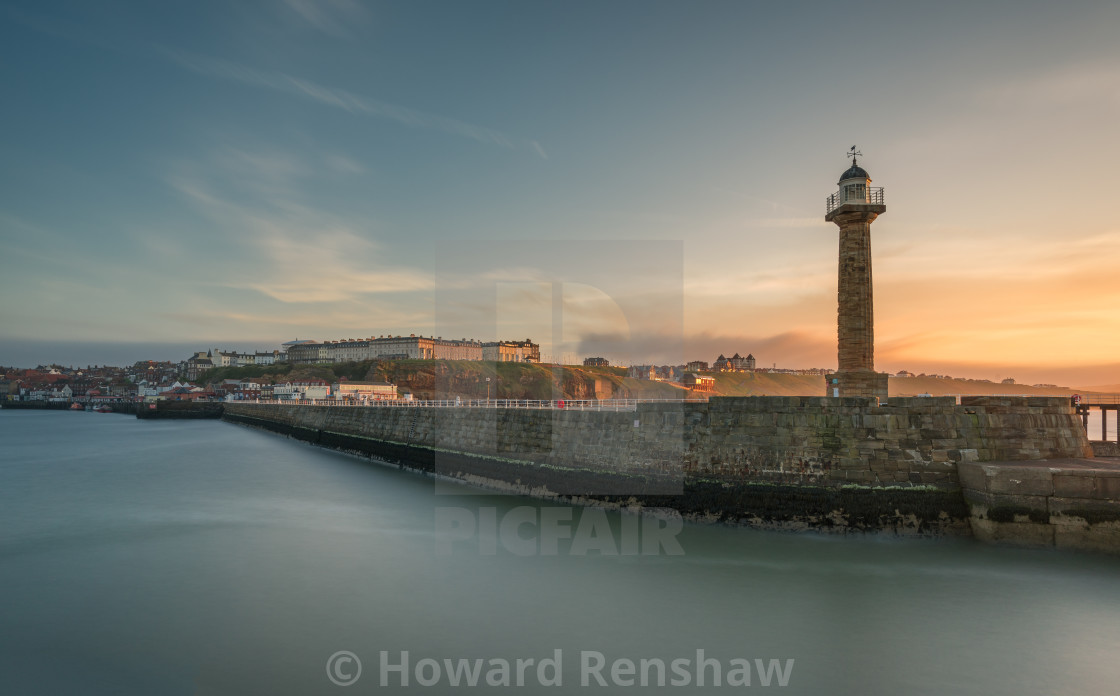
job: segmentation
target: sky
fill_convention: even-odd
[[[1120,222],[1114,209],[1120,154],[1120,4],[1113,2],[554,2],[361,2],[357,0],[106,2],[4,2],[0,8],[0,364],[80,364],[185,358],[191,350],[215,347],[271,350],[294,338],[324,340],[399,334],[536,340],[546,355],[568,361],[599,354],[616,362],[674,362],[751,352],[762,366],[835,367],[837,228],[822,217],[853,143],[888,207],[872,227],[877,369],[1076,385],[1120,384]]]

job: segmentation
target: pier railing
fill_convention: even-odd
[[[1093,409],[1100,411],[1100,437],[1098,441],[1109,442],[1109,421],[1112,420],[1118,424],[1112,439],[1120,445],[1120,396],[1114,395],[1093,395],[1082,398],[1079,402],[1075,402],[1075,408],[1077,413],[1082,419],[1083,424],[1088,436],[1090,429],[1090,414]],[[1110,419],[1108,414],[1111,410],[1115,415]]]
[[[1101,405],[1113,405],[1120,404],[1120,395],[1114,394],[1092,394],[1081,397],[1080,405],[1090,406]]]
[[[509,409],[617,411],[636,411],[640,403],[702,403],[706,401],[701,399],[639,399],[579,400],[560,399],[554,400],[521,400],[499,399],[391,400],[350,401],[329,399],[319,400],[236,400],[228,403],[325,406],[339,408],[480,408]]]

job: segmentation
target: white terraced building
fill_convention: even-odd
[[[463,338],[455,340],[438,337],[426,337],[413,334],[408,336],[386,336],[322,342],[310,341],[293,341],[285,344],[289,361],[298,364],[329,362],[353,362],[375,359],[435,359],[479,361],[483,360],[525,362],[539,362],[539,346],[528,339],[522,342],[507,341],[488,343]]]
[[[332,395],[337,399],[345,399],[366,401],[375,400],[394,400],[398,398],[396,385],[385,382],[346,381],[332,384]]]

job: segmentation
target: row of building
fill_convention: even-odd
[[[343,381],[334,383],[314,378],[278,382],[274,383],[258,378],[228,379],[203,387],[187,382],[175,382],[171,384],[150,384],[142,380],[129,393],[111,394],[102,394],[96,391],[83,395],[74,394],[73,398],[80,400],[101,401],[116,401],[135,400],[148,401],[225,400],[229,401],[250,400],[275,400],[286,401],[309,400],[334,400],[354,403],[411,398],[411,395],[400,395],[396,385],[387,382]],[[57,396],[69,400],[72,395],[66,390],[61,390]]]
[[[344,362],[358,362],[366,360],[391,359],[450,360],[540,363],[540,346],[529,340],[484,342],[468,339],[445,339],[441,337],[410,336],[384,336],[321,342],[311,341],[295,341],[284,344],[289,362],[297,364]]]
[[[197,352],[181,364],[181,372],[186,379],[191,381],[196,380],[208,370],[220,367],[240,367],[254,365],[270,365],[287,360],[286,354],[281,351],[244,353],[233,351],[224,351],[217,349]]]
[[[745,358],[736,352],[734,356],[727,358],[721,353],[712,366],[712,371],[721,372],[737,372],[754,371],[756,368],[756,360],[753,354],[748,354]],[[693,371],[708,371],[706,363],[699,362],[704,366]],[[697,361],[689,365],[695,365]]]
[[[756,359],[750,354],[744,357],[737,353],[729,359],[721,354],[710,368],[707,361],[692,361],[686,364],[683,369],[684,372],[735,372],[754,371],[756,367]],[[601,357],[588,357],[583,362],[583,366],[594,367],[610,367],[609,360]],[[639,372],[643,373],[651,366],[631,366],[631,373],[637,368]],[[643,374],[630,374],[634,377],[654,379],[656,377],[647,377]]]
[[[295,364],[336,363],[391,359],[450,360],[540,363],[540,347],[530,340],[483,342],[465,338],[456,340],[410,334],[409,336],[384,336],[326,341],[296,340],[283,344],[284,351],[244,353],[214,349],[197,352],[181,364],[182,376],[188,380],[197,380],[208,370],[220,367],[258,365],[270,365],[284,360]]]
[[[334,383],[319,379],[308,379],[282,382],[273,384],[253,378],[239,379],[227,379],[213,386],[214,397],[230,400],[323,400],[328,399],[353,403],[411,398],[411,394],[401,396],[396,385],[386,382],[352,381],[344,380]]]
[[[682,366],[631,365],[627,370],[627,377],[637,379],[678,383],[683,387],[696,392],[713,392],[715,388],[715,378],[709,375],[700,374],[714,371],[719,372],[736,372],[755,371],[757,362],[752,354],[744,357],[737,353],[729,359],[721,353],[711,368],[707,361],[692,361]],[[610,367],[609,359],[601,357],[588,357],[583,362],[584,367]]]
[[[136,383],[146,379],[152,382],[169,382],[174,380],[180,372],[180,364],[166,361],[140,361],[129,367],[105,366],[68,367],[59,365],[40,365],[34,369],[0,368],[0,401],[67,401],[73,399],[110,400],[132,398],[136,392]]]

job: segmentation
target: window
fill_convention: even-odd
[[[866,201],[865,186],[862,184],[850,184],[845,187],[845,200],[850,201]]]

